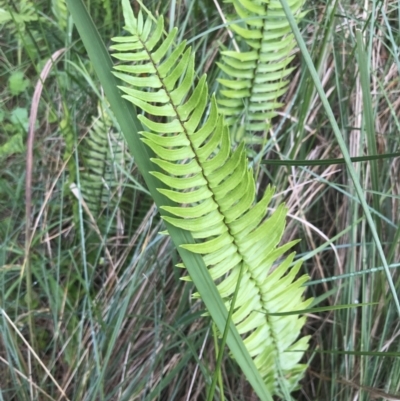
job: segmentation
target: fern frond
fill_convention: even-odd
[[[284,105],[279,101],[280,97],[286,93],[288,86],[288,77],[293,70],[289,65],[293,58],[291,53],[295,45],[293,34],[279,0],[232,0],[236,12],[244,21],[243,25],[233,24],[230,27],[244,44],[245,49],[241,52],[227,50],[222,52],[222,62],[217,64],[227,77],[219,79],[221,86],[219,93],[218,101],[220,112],[226,116],[226,120],[229,125],[243,125],[247,133],[269,130],[271,119],[277,115],[277,110]],[[299,12],[305,0],[289,0],[288,2],[293,14],[299,18],[303,15]]]
[[[111,119],[99,104],[98,109],[98,116],[94,118],[92,126],[85,137],[80,146],[80,159],[82,166],[82,170],[80,176],[80,184],[82,196],[89,208],[90,212],[102,230],[109,226],[110,218],[116,210],[116,216],[119,224],[114,223],[107,229],[114,233],[123,231],[121,223],[123,219],[121,204],[123,192],[122,177],[120,172],[116,165],[122,168],[129,163],[128,156],[124,149],[123,142],[118,139],[118,134],[113,128],[113,124]]]
[[[271,392],[279,395],[281,385],[290,390],[295,388],[305,369],[299,362],[308,343],[308,337],[298,338],[306,318],[295,315],[271,317],[271,313],[304,309],[310,304],[310,300],[303,300],[303,283],[307,280],[307,276],[296,279],[301,263],[292,264],[294,253],[277,265],[277,261],[295,242],[278,247],[285,227],[286,208],[281,206],[267,219],[266,212],[274,192],[269,186],[260,202],[256,203],[255,182],[246,157],[243,144],[231,151],[229,131],[219,110],[214,96],[209,99],[205,75],[195,83],[194,57],[190,48],[186,48],[185,42],[175,46],[176,28],[163,38],[163,18],[159,18],[156,25],[140,13],[135,18],[127,0],[123,0],[126,29],[131,36],[114,38],[113,56],[123,63],[114,68],[114,74],[125,83],[121,88],[124,97],[146,113],[139,118],[147,130],[141,133],[143,142],[157,154],[152,160],[162,170],[151,173],[170,188],[158,190],[178,205],[164,207],[164,220],[191,233],[198,243],[182,245],[187,250],[201,255],[228,309],[242,268],[242,278],[232,318],[248,350]]]
[[[81,194],[90,212],[102,234],[107,234],[108,237],[127,235],[131,237],[142,222],[144,217],[153,203],[152,197],[143,191],[141,179],[132,169],[134,164],[132,157],[127,151],[125,143],[121,135],[117,130],[107,108],[98,103],[98,115],[92,119],[92,125],[79,146],[80,177],[79,181]],[[70,156],[75,145],[76,141],[65,128],[63,132],[66,144],[66,156]],[[69,169],[69,183],[75,182],[76,178],[74,159],[70,158],[72,165]],[[129,173],[132,178],[133,185],[129,184],[125,178]]]
[[[65,29],[67,25],[68,13],[67,5],[65,0],[53,0],[51,1],[52,5],[52,9],[53,13],[57,19],[58,25],[61,29]]]

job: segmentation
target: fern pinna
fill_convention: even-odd
[[[232,319],[242,337],[247,348],[271,393],[280,394],[282,388],[294,390],[306,366],[298,363],[308,346],[308,337],[298,338],[306,319],[297,315],[273,316],[269,314],[305,309],[311,301],[302,299],[302,284],[307,280],[307,276],[296,279],[301,263],[292,264],[294,253],[276,266],[276,262],[295,242],[278,247],[285,227],[286,208],[282,205],[266,220],[268,206],[274,191],[268,187],[261,201],[256,203],[255,182],[247,161],[243,144],[231,151],[228,127],[218,109],[215,97],[209,98],[205,75],[195,83],[194,58],[191,49],[186,47],[185,42],[175,45],[176,28],[164,38],[162,17],[154,23],[152,17],[145,19],[140,12],[136,19],[127,0],[123,0],[126,28],[130,36],[114,38],[113,56],[123,63],[114,68],[114,74],[127,85],[121,86],[125,98],[145,112],[139,119],[148,130],[141,132],[142,140],[157,154],[152,160],[162,170],[151,173],[171,189],[158,189],[177,205],[162,207],[169,214],[163,216],[164,220],[191,233],[198,243],[183,245],[188,251],[201,254],[228,310],[240,273],[242,277]]]
[[[220,111],[226,118],[226,122],[230,125],[240,125],[249,134],[258,131],[264,131],[269,129],[271,119],[277,115],[277,109],[284,105],[278,99],[286,93],[288,85],[288,76],[294,69],[288,67],[293,58],[291,53],[295,45],[293,34],[281,4],[279,0],[232,0],[237,15],[244,21],[240,23],[233,23],[229,25],[243,49],[239,52],[231,50],[222,51],[222,62],[217,64],[227,77],[219,79],[221,86],[219,93],[218,102]],[[300,11],[305,0],[287,0],[293,14],[299,19],[304,15]],[[231,19],[237,19],[236,15]]]

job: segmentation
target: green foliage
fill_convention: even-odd
[[[22,141],[23,137],[22,133],[17,133],[9,138],[6,143],[5,143],[0,146],[0,158],[9,156],[18,153],[22,153],[25,149]]]
[[[98,116],[93,118],[93,123],[91,128],[82,142],[80,155],[82,160],[83,168],[80,178],[81,191],[84,199],[88,205],[91,213],[96,220],[99,217],[103,208],[109,204],[115,193],[119,184],[119,180],[113,167],[114,163],[123,166],[126,158],[123,144],[117,140],[117,134],[113,128],[111,120],[105,112],[98,106]]]
[[[111,0],[101,0],[100,2],[102,6],[104,14],[104,24],[107,25],[112,23],[112,15]]]
[[[28,111],[26,108],[20,107],[16,107],[18,108],[13,109],[10,114],[9,119],[13,127],[12,128],[13,131],[23,132],[25,133],[28,129],[29,122]],[[11,126],[10,129],[11,131]]]
[[[67,25],[68,11],[65,1],[66,0],[53,0],[51,1],[52,5],[52,9],[53,13],[57,19],[58,25],[61,29],[65,29]]]
[[[25,91],[25,90],[29,85],[30,84],[29,80],[25,78],[24,73],[21,71],[16,71],[10,75],[8,83],[11,95],[17,95]]]
[[[76,134],[72,125],[68,109],[64,104],[64,115],[60,123],[60,128],[65,144],[65,148],[63,158],[65,163],[67,162],[69,177],[68,182],[68,186],[76,180],[76,166],[74,158],[74,153],[77,142],[76,139]]]
[[[137,229],[152,203],[151,197],[142,192],[134,193],[132,186],[126,185],[126,174],[136,175],[132,172],[133,158],[126,152],[126,145],[121,135],[115,127],[113,122],[109,115],[110,111],[105,109],[99,104],[97,116],[92,118],[92,125],[79,146],[79,157],[81,167],[79,181],[81,194],[91,214],[89,221],[94,219],[101,233],[111,235],[133,232]],[[76,174],[71,166],[70,174],[73,173],[73,179],[70,183],[76,181]],[[63,131],[66,142],[68,137],[68,131]]]
[[[222,50],[222,62],[217,64],[227,77],[218,79],[222,87],[219,92],[218,102],[220,111],[226,118],[227,123],[237,129],[240,127],[250,134],[259,131],[269,130],[271,119],[277,115],[277,110],[284,105],[278,99],[285,94],[289,85],[288,76],[294,70],[289,66],[294,57],[291,53],[295,45],[293,34],[281,4],[280,0],[232,0],[237,15],[231,18],[236,20],[238,16],[244,20],[240,23],[232,23],[229,27],[233,30],[241,48],[240,52],[233,50]],[[300,10],[305,0],[289,0],[289,4],[292,11],[300,20],[302,16]]]
[[[296,241],[278,247],[285,228],[286,208],[281,204],[267,219],[267,209],[275,191],[267,189],[261,201],[256,202],[255,182],[242,145],[231,151],[229,129],[220,113],[214,95],[209,98],[205,76],[195,80],[193,53],[184,43],[175,44],[177,29],[173,29],[164,40],[163,35],[164,25],[162,16],[155,25],[152,17],[144,18],[141,12],[136,19],[127,1],[123,1],[126,29],[130,36],[114,38],[113,56],[123,62],[114,68],[114,74],[126,84],[121,87],[125,98],[145,112],[139,118],[148,131],[141,132],[143,142],[157,154],[152,160],[160,169],[151,173],[170,188],[158,190],[178,205],[162,207],[164,221],[190,232],[198,243],[181,246],[187,250],[202,256],[226,306],[230,309],[239,276],[242,276],[232,319],[242,337],[247,348],[271,393],[280,394],[295,390],[306,366],[298,363],[308,346],[308,337],[298,338],[306,319],[297,315],[273,316],[269,314],[308,308],[311,300],[302,300],[303,286],[308,276],[297,277],[301,263],[293,263],[294,253],[282,260],[282,256]]]
[[[36,21],[38,18],[34,7],[34,3],[28,0],[22,0],[18,2],[11,4],[7,1],[3,0],[0,0],[0,29],[2,24],[7,25],[14,30],[24,30],[25,24],[32,21]],[[12,7],[16,5],[17,3],[17,8]]]
[[[137,178],[137,169],[142,169],[150,192],[154,195],[155,177],[148,181],[147,146],[136,140],[137,124],[115,86],[116,108],[104,78],[95,79],[99,67],[108,72],[108,82],[115,83],[106,49],[110,37],[121,35],[122,11],[119,2],[106,1],[111,5],[111,24],[101,0],[69,0],[71,15],[66,30],[52,12],[52,1],[0,0],[0,35],[2,39],[2,74],[0,118],[0,293],[2,322],[0,326],[0,393],[3,400],[59,399],[84,400],[110,399],[152,401],[205,400],[204,389],[214,372],[213,349],[223,349],[223,342],[211,338],[209,319],[201,319],[201,302],[188,300],[194,285],[177,280],[183,271],[174,268],[176,255],[169,240],[150,228],[154,208],[143,204],[142,195],[146,192]],[[399,159],[398,69],[400,64],[398,49],[399,3],[391,3],[388,9],[367,1],[362,10],[351,2],[310,2],[306,28],[298,35],[299,51],[288,67],[298,67],[301,56],[302,70],[289,85],[290,103],[282,95],[291,118],[273,117],[270,131],[263,134],[263,146],[250,150],[255,167],[262,158],[256,185],[263,193],[267,182],[273,182],[286,201],[291,215],[282,244],[300,236],[304,238],[296,247],[312,280],[307,283],[307,293],[316,297],[313,305],[302,333],[313,334],[306,360],[310,365],[301,390],[293,397],[298,401],[400,399],[400,372],[398,315],[371,230],[360,207],[347,168],[333,166],[345,159],[327,117],[336,120],[354,165],[397,289],[399,285]],[[87,208],[81,208],[76,220],[72,218],[73,206],[78,203],[66,183],[74,166],[62,163],[66,140],[59,129],[64,105],[68,106],[71,135],[72,162],[75,166],[74,184],[84,185],[86,142],[95,120],[102,120],[106,136],[118,130],[116,124],[108,125],[108,108],[97,115],[96,104],[106,104],[99,83],[104,90],[134,157],[133,170],[114,164],[124,177],[114,188],[124,192],[122,210],[129,210],[129,219],[140,207],[147,216],[134,225],[125,219],[123,236],[108,232],[99,236],[89,227]],[[196,53],[196,74],[206,71],[209,88],[217,88],[216,77],[225,78],[214,61],[219,59],[216,42],[229,37],[212,0],[184,1],[147,1],[143,4],[155,15],[163,15],[168,27],[178,26],[180,37],[190,38]],[[34,145],[31,219],[25,217],[26,129],[34,84],[49,57],[62,47],[68,48],[61,62],[54,66],[39,101]],[[223,355],[220,376],[224,385],[214,400],[273,400],[257,389],[228,335],[227,343],[238,364]],[[212,281],[198,262],[200,255],[190,254],[192,262],[184,260],[213,318],[223,305],[214,295]],[[32,286],[28,297],[24,269],[25,228],[28,221],[38,222],[31,248]],[[113,228],[118,211],[111,197],[109,204],[102,203],[96,223]],[[309,77],[307,63],[314,64],[323,86]],[[227,316],[226,312],[217,317],[218,331],[223,331]],[[260,132],[245,132],[245,140],[260,141]],[[246,29],[246,20],[228,15],[228,20]],[[224,15],[235,8],[229,0],[220,3]],[[235,38],[241,53],[250,50],[235,32]],[[91,16],[80,23],[83,12],[78,3],[86,5]],[[10,81],[11,75],[22,76],[32,84]],[[170,240],[177,244],[176,236],[184,231],[173,227]],[[378,178],[369,161],[378,156]],[[34,324],[33,342],[27,329],[30,319]],[[363,307],[344,309],[340,306],[355,302]],[[109,182],[100,177],[106,195]],[[140,2],[129,0],[136,12]],[[198,279],[209,278],[204,288]],[[90,196],[84,198],[91,211]],[[333,112],[325,111],[328,100]],[[228,40],[224,42],[230,51],[233,47]],[[243,379],[246,375],[254,393]],[[98,48],[104,40],[104,54]],[[159,202],[162,195],[158,193],[153,198]],[[123,109],[126,119],[117,114]]]

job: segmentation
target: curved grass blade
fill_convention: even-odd
[[[157,166],[150,162],[151,153],[140,140],[138,134],[141,127],[133,107],[125,100],[121,98],[121,94],[117,87],[120,82],[111,74],[112,62],[96,28],[85,7],[81,0],[67,0],[67,4],[77,28],[113,111],[121,128],[130,150],[157,206],[173,204],[155,188],[162,187],[161,183],[148,171],[158,171]],[[189,233],[166,222],[171,238],[188,270],[191,277],[219,331],[223,333],[227,320],[228,312],[211,278],[201,257],[180,247],[181,244],[194,244],[193,238]],[[230,322],[230,327],[227,339],[227,344],[246,377],[261,400],[272,401],[272,397],[240,337],[235,326]],[[168,215],[165,211],[161,213]]]

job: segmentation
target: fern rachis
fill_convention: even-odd
[[[123,0],[126,29],[131,36],[115,38],[114,57],[124,62],[115,67],[114,74],[127,84],[121,87],[125,98],[148,114],[139,118],[147,130],[141,133],[142,139],[157,155],[152,160],[162,170],[151,173],[170,188],[158,190],[178,205],[162,207],[168,214],[163,215],[164,220],[191,233],[199,242],[182,246],[189,251],[201,254],[228,310],[240,273],[242,277],[232,319],[243,339],[248,350],[271,392],[280,394],[277,376],[286,388],[293,390],[306,367],[298,363],[308,343],[308,337],[297,339],[306,318],[295,316],[271,316],[269,313],[305,309],[311,302],[302,300],[302,285],[307,277],[295,279],[301,265],[297,263],[290,269],[294,254],[286,258],[272,273],[268,274],[285,252],[293,246],[294,242],[278,247],[284,230],[286,210],[282,205],[266,220],[267,207],[273,195],[273,190],[268,188],[260,202],[255,203],[255,185],[252,172],[249,168],[243,144],[231,151],[228,128],[213,96],[209,99],[205,76],[201,77],[192,89],[194,81],[194,58],[190,48],[186,48],[185,43],[175,45],[176,28],[163,40],[163,19],[159,18],[155,27],[151,18],[144,19],[141,13],[135,18],[127,0]],[[158,118],[156,123],[150,116]]]
[[[237,40],[241,39],[244,49],[240,52],[228,50],[222,52],[222,60],[218,64],[226,77],[218,80],[221,85],[218,100],[222,112],[226,117],[229,125],[243,124],[246,131],[250,134],[257,131],[264,131],[269,129],[271,119],[277,115],[277,110],[284,105],[277,100],[286,93],[289,82],[287,78],[294,69],[288,67],[293,58],[291,54],[295,44],[291,29],[279,0],[233,0],[234,10],[244,20],[242,26],[236,23],[231,25]],[[300,19],[303,14],[299,12],[305,0],[289,0],[289,5],[293,13]]]

